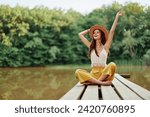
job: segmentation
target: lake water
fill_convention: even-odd
[[[73,66],[65,67],[55,67],[51,66],[53,67],[39,67],[19,68],[0,68],[0,99],[6,100],[7,99],[18,100],[22,99],[27,100],[56,100],[63,96],[66,92],[70,90],[78,81],[75,77],[74,75],[75,69],[80,68],[78,67],[71,67]],[[132,76],[127,80],[129,80],[149,90],[150,90],[150,67],[128,66],[118,66],[117,68],[117,72],[120,73],[128,73]],[[90,71],[90,67],[82,68],[87,70]]]

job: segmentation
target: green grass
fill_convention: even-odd
[[[90,64],[66,64],[64,65],[48,65],[47,67],[55,69],[75,69],[80,68],[89,69],[91,67]]]
[[[76,69],[80,68],[85,69],[91,69],[91,67],[90,63],[84,64],[80,64],[76,63],[78,64],[55,64],[47,65],[46,67],[54,69]],[[140,59],[136,59],[126,60],[124,59],[120,60],[122,59],[118,60],[113,60],[113,62],[115,62],[117,66],[124,66],[125,67],[126,65],[127,68],[131,66],[136,66],[141,67],[139,66],[143,67],[141,66],[146,66],[143,61],[139,58]],[[109,64],[109,61],[108,62]]]
[[[78,69],[76,68],[90,69],[91,67],[91,65],[89,64],[60,64],[62,65],[58,64],[59,65],[56,64],[54,65],[48,65],[47,67],[55,69]],[[117,66],[145,66],[143,62],[142,61],[137,59],[138,60],[129,60],[131,61],[127,60],[115,60],[112,62],[115,62]]]
[[[118,65],[123,65],[128,66],[129,64],[129,66],[133,65],[138,66],[143,66],[144,64],[144,62],[140,59],[137,59],[133,60],[115,60],[114,62]]]

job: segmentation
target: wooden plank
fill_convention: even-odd
[[[140,100],[143,98],[141,98],[137,95],[131,90],[122,83],[115,78],[114,77],[113,83],[114,87],[117,91],[123,100]]]
[[[125,78],[130,78],[130,74],[121,74],[119,75]]]
[[[98,85],[88,85],[81,99],[84,100],[98,100],[99,98],[98,89]]]
[[[77,83],[73,88],[62,97],[61,96],[60,100],[78,100],[82,94],[85,89],[85,85],[83,85],[79,83]]]
[[[105,100],[120,100],[120,98],[115,91],[112,86],[101,86],[102,99]]]
[[[150,91],[149,91],[146,89],[136,84],[125,79],[121,76],[119,74],[115,74],[116,79],[117,79],[121,82],[123,83],[132,90],[136,93],[141,97],[144,99],[145,99],[149,100],[150,98]]]

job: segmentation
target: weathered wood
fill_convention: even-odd
[[[84,100],[98,100],[99,98],[98,89],[98,85],[88,85],[81,99]]]
[[[138,85],[129,81],[118,74],[115,74],[115,77],[113,81],[112,80],[113,85],[111,86],[102,86],[101,85],[100,90],[98,85],[83,85],[79,83],[78,83],[68,92],[60,99],[63,100],[93,100],[97,100],[101,99],[101,95],[103,100],[120,100],[118,99],[127,100],[135,100],[150,99],[150,91],[149,91]]]
[[[101,86],[102,99],[105,100],[120,100],[119,96],[117,94],[113,88],[112,86]]]
[[[121,82],[125,84],[123,85],[125,85],[131,89],[131,90],[144,99],[145,99],[149,100],[150,98],[150,91],[149,91],[146,89],[145,89],[142,87],[136,84],[125,79],[121,76],[119,74],[115,74],[115,78],[119,80]]]
[[[78,100],[84,91],[86,86],[79,83],[77,83],[72,89],[63,96],[60,100]]]
[[[120,95],[123,100],[141,100],[141,98],[133,92],[131,91],[133,90],[131,90],[120,82],[116,79],[114,79],[113,82],[114,87],[117,91],[119,95]]]

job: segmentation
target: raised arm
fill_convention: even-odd
[[[85,30],[79,33],[79,36],[82,42],[89,48],[91,43],[92,42],[90,42],[85,38],[85,34],[87,34],[88,33],[90,29],[86,29],[88,30]]]
[[[116,27],[119,17],[122,16],[122,12],[120,11],[118,12],[117,12],[116,16],[110,31],[108,37],[108,39],[105,45],[106,50],[109,51],[113,38]]]

